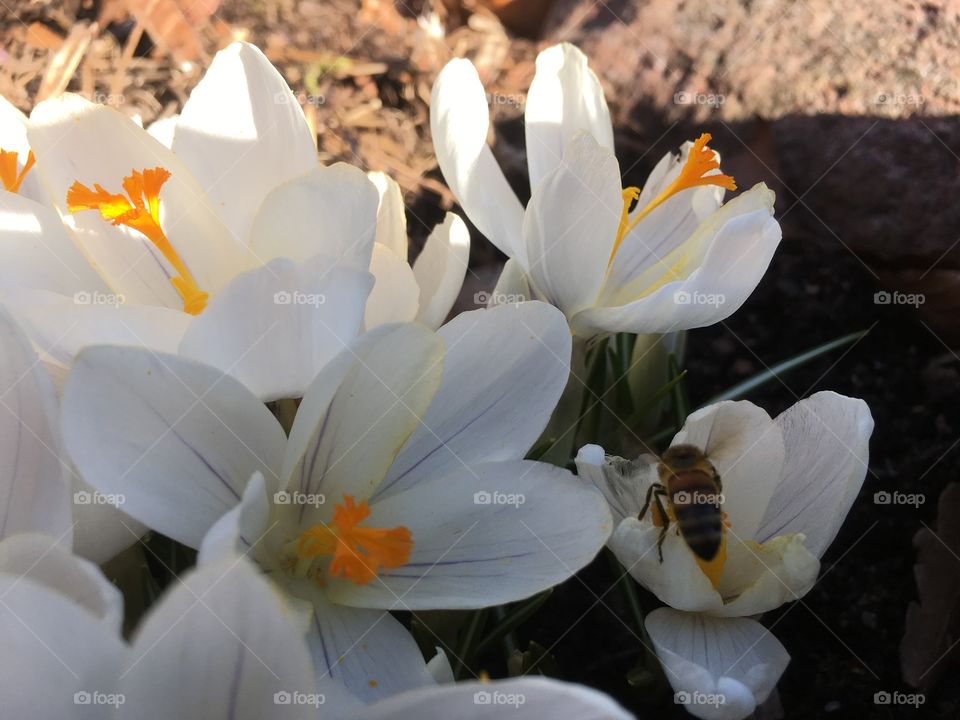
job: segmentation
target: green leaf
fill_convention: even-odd
[[[477,646],[475,654],[479,655],[501,638],[511,632],[532,616],[552,595],[553,589],[549,588],[517,606],[500,621]]]

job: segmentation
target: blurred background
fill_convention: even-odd
[[[437,168],[430,140],[428,108],[432,80],[450,57],[467,56],[476,64],[490,96],[493,150],[522,199],[528,196],[523,139],[523,106],[539,49],[562,40],[585,50],[608,95],[624,184],[640,185],[659,157],[706,130],[742,189],[762,180],[775,189],[784,242],[759,290],[730,321],[689,334],[686,364],[693,407],[741,381],[837,337],[864,330],[866,335],[795,369],[779,371],[747,397],[776,415],[799,398],[825,388],[867,399],[876,419],[870,471],[859,500],[824,562],[821,579],[810,594],[764,618],[794,658],[772,699],[757,714],[765,718],[960,717],[955,643],[960,642],[960,493],[954,483],[960,463],[960,201],[960,1],[730,0],[409,0],[4,0],[0,5],[0,93],[27,113],[37,101],[69,89],[140,119],[145,124],[176,114],[217,50],[237,38],[256,43],[287,78],[315,130],[321,162],[342,161],[390,173],[404,189],[413,248],[455,203]],[[537,669],[607,690],[642,717],[684,717],[667,692],[635,669],[644,651],[617,618],[629,616],[607,575],[589,568],[517,630],[522,651],[546,658]],[[471,262],[459,309],[474,309],[474,294],[493,287],[504,258],[474,230]],[[896,705],[894,692],[924,692],[922,707]]]

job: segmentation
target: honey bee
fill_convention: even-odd
[[[676,521],[679,533],[700,561],[709,562],[718,554],[723,537],[722,488],[721,479],[716,469],[703,452],[696,446],[681,444],[669,448],[662,456],[657,466],[660,481],[651,485],[646,494],[646,500],[637,518],[642,519],[653,501],[663,527],[657,544],[659,559],[663,563],[662,547],[672,518]],[[667,510],[663,507],[662,498],[667,500]]]

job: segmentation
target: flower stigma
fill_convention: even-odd
[[[6,191],[17,194],[26,176],[35,163],[35,157],[33,152],[29,150],[23,169],[18,173],[17,169],[19,152],[13,151],[8,151],[0,148],[0,181]]]
[[[113,194],[95,182],[93,190],[77,181],[67,191],[67,204],[69,212],[74,213],[86,210],[97,210],[103,219],[115,226],[126,226],[143,234],[161,253],[177,274],[169,280],[183,300],[183,311],[192,315],[198,315],[205,309],[210,294],[201,290],[187,267],[166,236],[160,224],[160,190],[172,174],[162,166],[138,171],[134,170],[123,179],[123,188],[127,195]]]
[[[732,191],[737,188],[733,177],[721,173],[707,174],[719,169],[720,165],[717,153],[706,146],[712,137],[710,133],[703,133],[694,143],[678,176],[642,209],[629,220],[629,206],[638,199],[641,191],[636,187],[625,188],[622,193],[623,207],[616,237],[608,262],[608,268],[612,263],[625,236],[643,219],[672,196],[684,190],[700,186],[715,185]]]
[[[332,523],[312,525],[289,548],[295,552],[297,569],[307,570],[316,558],[331,558],[328,569],[330,576],[342,577],[359,585],[370,583],[383,569],[400,567],[408,561],[414,544],[410,530],[403,526],[385,529],[359,526],[370,514],[370,508],[366,500],[357,504],[352,496],[344,495],[343,503],[335,505]]]

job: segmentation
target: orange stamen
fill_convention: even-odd
[[[710,133],[703,133],[694,143],[678,176],[627,223],[629,204],[639,196],[639,192],[634,188],[628,188],[623,191],[623,200],[624,204],[621,219],[616,238],[608,263],[609,268],[625,236],[643,219],[672,196],[684,190],[700,186],[713,185],[734,191],[737,187],[733,177],[721,173],[707,174],[719,169],[720,165],[717,153],[706,146],[712,137]]]
[[[98,210],[103,220],[108,220],[115,226],[123,225],[139,232],[155,245],[178,274],[169,280],[183,300],[185,312],[197,316],[206,306],[209,295],[200,289],[186,265],[168,240],[160,224],[160,190],[171,175],[165,168],[157,167],[133,172],[124,178],[123,185],[126,195],[111,193],[95,182],[93,190],[79,182],[74,182],[67,192],[67,204],[69,212],[74,213],[86,210]]]
[[[0,181],[6,190],[13,193],[17,193],[28,172],[35,165],[35,157],[33,151],[29,151],[26,161],[22,170],[18,173],[17,169],[18,165],[18,152],[0,149]]]
[[[344,504],[338,504],[335,508],[332,525],[315,525],[303,532],[299,539],[297,552],[300,559],[332,556],[329,568],[329,575],[343,577],[357,584],[366,584],[375,578],[382,569],[400,567],[408,561],[413,547],[412,533],[404,526],[389,529],[358,527],[370,514],[368,503],[364,501],[357,505],[352,496],[344,495]]]

